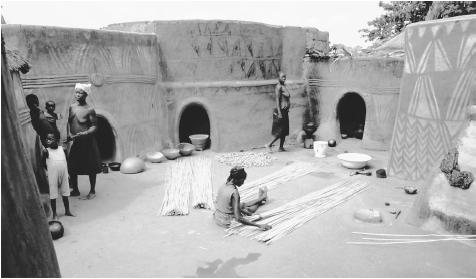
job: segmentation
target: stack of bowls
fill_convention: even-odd
[[[196,150],[198,150],[200,151],[205,149],[208,142],[209,135],[203,134],[197,134],[193,135],[190,135],[189,137],[193,145],[195,146]]]

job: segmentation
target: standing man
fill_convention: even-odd
[[[285,151],[284,147],[285,137],[289,135],[289,119],[288,114],[290,106],[290,94],[285,85],[286,77],[285,73],[279,72],[279,81],[275,89],[276,106],[274,109],[273,113],[272,134],[274,138],[270,143],[264,146],[271,152],[272,145],[279,139],[280,140],[279,149],[280,152]]]
[[[68,169],[71,181],[71,185],[73,189],[70,196],[80,196],[78,185],[78,175],[88,175],[90,183],[90,191],[85,199],[93,199],[95,196],[96,175],[101,172],[101,165],[99,149],[94,135],[97,129],[96,111],[86,101],[87,96],[91,94],[91,84],[83,84],[77,83],[75,87],[75,96],[76,102],[69,107],[68,118],[68,135],[67,142],[72,141],[68,158]]]

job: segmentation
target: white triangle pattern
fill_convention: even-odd
[[[418,30],[418,34],[420,38],[425,34],[426,28],[427,27],[422,26],[424,27],[419,27]]]
[[[464,20],[466,21],[462,21],[460,22],[461,26],[463,32],[467,32],[465,31],[467,30],[469,25],[471,22],[470,20]]]
[[[418,73],[422,73],[426,72],[428,61],[430,56],[430,52],[433,45],[433,43],[431,40],[426,47],[424,51],[418,64],[418,66],[416,72]]]
[[[433,34],[433,37],[436,37],[436,35],[441,26],[442,25],[435,25],[431,27],[431,30]]]
[[[413,50],[413,46],[408,40],[408,43],[406,47],[405,56],[406,61],[405,62],[404,69],[405,73],[413,73],[415,70],[415,64],[416,66],[415,60],[415,56]]]
[[[447,54],[442,44],[441,40],[437,40],[434,48],[434,52],[435,58],[434,63],[435,71],[447,71],[451,70],[452,67]]]
[[[453,29],[456,23],[453,21],[449,21],[451,22],[446,22],[444,25],[446,29],[446,34],[449,35]]]
[[[458,53],[458,62],[457,64],[459,68],[463,68],[468,64],[471,59],[476,53],[476,34],[472,34],[467,37],[463,39]]]
[[[409,113],[419,117],[430,119],[440,119],[440,114],[438,104],[434,93],[434,89],[430,78],[426,76],[420,76],[417,80],[412,94],[412,98],[409,107]]]
[[[455,140],[455,139],[462,130],[467,124],[465,121],[445,121],[445,125],[451,139],[451,141]]]
[[[471,70],[462,73],[460,76],[452,93],[450,103],[448,107],[445,119],[450,120],[461,120],[465,119],[466,115],[466,111],[465,110],[469,103],[469,99],[471,94],[471,86],[475,77],[474,72]]]

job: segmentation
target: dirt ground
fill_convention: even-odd
[[[164,172],[170,161],[157,164],[147,163],[147,170],[141,174],[127,175],[116,172],[99,175],[97,181],[97,197],[91,201],[71,197],[72,210],[78,217],[65,217],[62,202],[58,201],[58,212],[65,227],[65,236],[54,242],[62,276],[67,277],[472,277],[476,276],[476,245],[454,241],[373,246],[348,244],[347,241],[360,241],[361,237],[351,232],[363,232],[397,234],[424,234],[429,232],[407,224],[406,220],[415,196],[408,195],[396,187],[410,185],[421,187],[395,178],[380,179],[375,177],[375,170],[387,166],[388,152],[360,150],[357,140],[349,139],[329,151],[329,157],[321,159],[313,157],[313,151],[297,146],[289,146],[287,152],[271,154],[276,159],[271,167],[247,168],[249,182],[275,171],[294,161],[312,161],[320,164],[315,172],[284,184],[269,192],[269,202],[260,211],[271,209],[309,193],[329,186],[341,179],[349,176],[350,170],[342,168],[335,155],[344,151],[365,153],[372,156],[371,167],[373,173],[371,177],[358,176],[369,181],[371,185],[369,189],[343,204],[315,218],[295,231],[270,245],[266,245],[240,236],[224,237],[225,232],[212,221],[212,211],[191,209],[188,216],[165,217],[158,215],[164,194]],[[353,219],[353,212],[363,208],[373,208],[381,211],[385,222],[378,224],[364,223]],[[212,173],[214,190],[225,181],[230,167],[219,163],[214,159]],[[86,195],[90,186],[86,175],[79,179],[82,196]],[[195,152],[193,156],[216,156],[212,151]],[[388,212],[399,208],[402,212],[398,219]]]

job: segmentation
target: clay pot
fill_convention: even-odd
[[[102,172],[106,174],[107,173],[109,172],[109,169],[107,164],[106,163],[102,163]]]
[[[145,170],[145,164],[143,160],[137,157],[129,157],[122,162],[120,169],[121,173],[128,174],[135,174],[141,172]]]
[[[197,134],[193,135],[190,135],[189,137],[196,150],[202,150],[206,148],[206,145],[208,142],[209,135],[203,134]]]
[[[192,154],[195,149],[195,146],[193,144],[187,143],[181,143],[176,147],[179,149],[179,153],[183,156],[188,156]]]
[[[303,128],[304,132],[305,131],[307,138],[310,138],[317,129],[318,128],[314,125],[315,124],[311,122],[311,123],[306,124]]]
[[[121,166],[121,163],[116,162],[112,162],[108,164],[109,168],[113,171],[119,171]]]
[[[146,154],[146,159],[151,162],[154,163],[159,163],[165,160],[165,156],[160,152],[150,152]]]
[[[49,230],[54,241],[55,240],[61,238],[64,234],[64,228],[61,222],[57,221],[49,221]]]
[[[166,149],[162,151],[166,158],[170,160],[173,160],[179,157],[180,155],[180,151],[179,149],[169,148],[171,149]]]
[[[330,139],[328,142],[328,146],[331,147],[335,147],[336,145],[336,141],[334,139]]]

